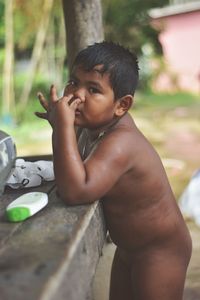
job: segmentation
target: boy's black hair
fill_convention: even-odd
[[[81,65],[86,71],[90,71],[97,65],[102,65],[101,73],[104,74],[106,71],[110,77],[110,82],[114,92],[115,98],[116,100],[128,94],[134,95],[135,90],[138,82],[138,70],[139,70],[137,58],[135,54],[126,49],[121,45],[110,42],[103,41],[103,42],[93,44],[84,49],[80,51],[76,57],[74,62],[73,67]]]

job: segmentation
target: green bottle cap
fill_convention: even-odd
[[[8,220],[12,222],[19,222],[24,220],[31,216],[30,211],[27,207],[16,207],[6,210],[6,215]]]

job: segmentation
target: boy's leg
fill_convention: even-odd
[[[109,300],[134,300],[131,289],[131,265],[129,266],[123,261],[119,253],[119,249],[117,247],[114,257],[112,265],[111,275],[110,286],[110,295]]]

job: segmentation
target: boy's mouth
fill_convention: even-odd
[[[81,111],[78,109],[75,110],[75,115],[77,116],[81,114]]]

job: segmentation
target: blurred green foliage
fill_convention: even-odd
[[[158,40],[158,32],[150,26],[149,18],[148,14],[148,10],[154,7],[161,7],[170,3],[168,0],[106,0],[102,0],[104,16],[105,34],[106,38],[123,44],[131,49],[135,50],[137,54],[141,54],[141,49],[144,44],[152,44],[155,53],[162,53],[161,45]]]
[[[26,109],[19,110],[18,107],[20,97],[23,87],[26,83],[28,62],[30,59],[38,28],[40,19],[42,18],[41,1],[39,0],[30,1],[20,0],[13,0],[14,32],[15,72],[14,80],[15,94],[15,116],[18,123],[33,117],[33,111],[38,109],[37,92],[41,91],[48,96],[49,85],[53,83],[56,76],[53,73],[51,65],[56,64],[59,58],[65,54],[65,39],[62,45],[58,45],[58,39],[61,21],[63,14],[61,0],[55,1],[51,15],[51,21],[45,46],[47,46],[50,33],[53,27],[53,36],[55,48],[49,56],[54,56],[54,61],[48,60],[48,51],[52,49],[51,44],[44,54],[41,60],[41,64],[46,64],[46,69],[39,67],[34,80],[32,89]],[[170,2],[167,0],[102,0],[104,28],[105,34],[105,39],[120,43],[134,51],[140,56],[140,77],[139,90],[150,90],[150,86],[151,80],[154,75],[148,62],[156,55],[161,55],[162,51],[158,38],[158,32],[150,26],[148,12],[149,8],[164,6]],[[5,52],[4,47],[5,22],[4,18],[5,0],[0,0],[0,72],[3,73],[3,65]],[[65,59],[65,67],[62,74],[65,82],[67,82],[67,56]],[[0,92],[2,95],[2,78],[0,78]],[[144,51],[145,47],[150,49],[150,51]],[[27,64],[23,67],[22,62]],[[1,106],[2,101],[0,101],[0,110]]]
[[[161,49],[157,36],[157,32],[149,24],[148,9],[155,7],[161,7],[168,4],[170,0],[102,0],[103,14],[105,37],[107,39],[111,39],[133,49],[134,48],[137,53],[141,53],[141,46],[146,43],[152,43],[155,51],[160,53]],[[33,47],[35,35],[38,29],[39,21],[42,17],[41,2],[40,0],[29,1],[21,0],[14,0],[14,27],[15,49],[17,54],[25,54],[24,52],[30,53],[29,52]],[[4,34],[5,30],[4,17],[5,0],[0,0],[0,47],[4,47]],[[58,29],[60,17],[63,13],[61,0],[57,1],[54,1],[53,13],[52,17],[54,18],[55,28]]]
[[[0,0],[0,47],[3,47],[4,45],[4,34],[5,30],[4,17],[4,0]]]

